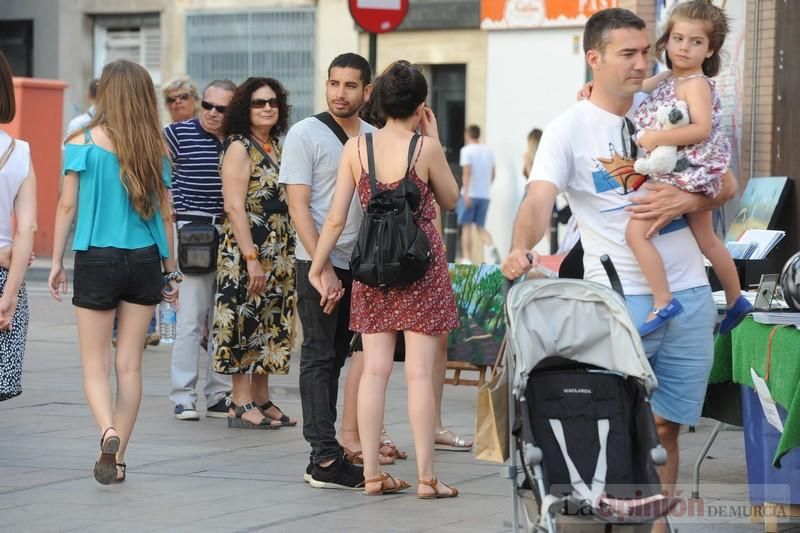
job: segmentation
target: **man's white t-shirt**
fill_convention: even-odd
[[[332,203],[343,145],[329,127],[315,117],[309,117],[294,125],[287,134],[283,145],[279,178],[279,183],[307,185],[311,187],[310,209],[317,231],[321,230]],[[358,235],[358,231],[363,213],[357,194],[354,194],[345,226],[330,257],[332,263],[335,267],[349,270],[349,261]],[[296,259],[310,261],[312,258],[298,237],[295,252]],[[376,128],[361,120],[359,134],[376,131]]]
[[[610,285],[599,259],[605,253],[611,258],[619,275],[626,295],[653,294],[625,238],[629,214],[624,208],[630,204],[630,195],[635,193],[624,188],[611,174],[625,174],[626,166],[632,173],[632,165],[621,163],[620,158],[630,153],[630,138],[623,117],[607,112],[585,99],[573,105],[546,127],[537,151],[529,181],[539,180],[553,183],[559,191],[568,193],[570,206],[579,226],[584,252],[585,279]],[[676,291],[708,285],[701,252],[684,217],[667,224],[652,241],[662,256],[671,291]]]
[[[490,147],[484,144],[473,143],[464,145],[461,149],[460,154],[460,166],[470,165],[470,173],[471,179],[468,194],[469,198],[489,199],[493,172],[495,164],[494,155]]]

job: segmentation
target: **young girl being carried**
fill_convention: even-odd
[[[678,161],[674,171],[664,174],[650,174],[651,178],[690,192],[699,192],[711,197],[718,195],[730,158],[730,145],[721,128],[721,104],[712,78],[720,71],[720,52],[728,30],[728,18],[722,10],[706,0],[692,0],[677,5],[671,13],[665,32],[656,43],[656,53],[665,52],[667,66],[672,70],[668,75],[661,74],[645,81],[643,89],[650,93],[637,110],[634,123],[639,134],[636,142],[649,153],[659,146],[679,146]],[[725,291],[728,309],[720,327],[720,333],[727,333],[740,323],[752,307],[742,295],[739,280],[734,263],[727,249],[714,232],[711,211],[687,214],[689,225],[701,250],[711,263]],[[643,336],[657,329],[682,311],[681,303],[672,297],[661,256],[655,247],[645,236],[650,222],[630,219],[625,236],[653,292],[654,308],[639,330]],[[659,107],[674,105],[679,101],[687,102],[691,124],[666,130],[657,130],[656,111]]]

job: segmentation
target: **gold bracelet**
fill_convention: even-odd
[[[258,247],[254,245],[253,251],[251,253],[247,254],[243,254],[243,258],[247,261],[253,260],[257,260],[258,259],[258,255],[259,249]]]

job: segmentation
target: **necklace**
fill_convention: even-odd
[[[267,153],[272,153],[273,149],[272,143],[271,139],[265,140],[263,140],[256,135],[254,134],[256,133],[251,132],[251,136],[257,141],[260,143],[263,148]]]

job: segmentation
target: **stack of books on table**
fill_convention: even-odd
[[[727,241],[726,246],[734,259],[753,260],[762,260],[766,258],[771,251],[785,236],[785,232],[780,230],[757,230],[751,229],[744,232],[737,241]]]

